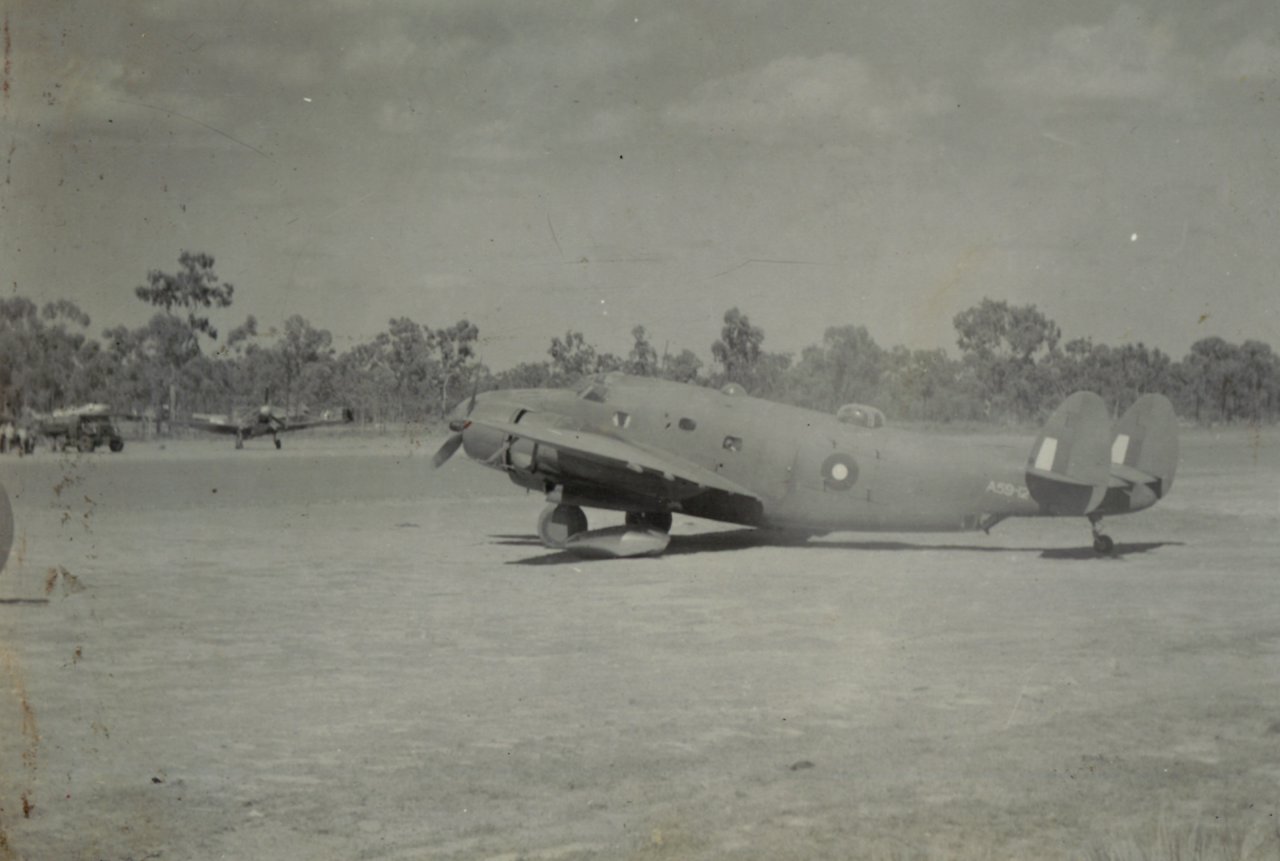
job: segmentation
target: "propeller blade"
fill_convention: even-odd
[[[438,468],[444,464],[457,450],[463,442],[463,436],[461,432],[457,432],[450,435],[444,443],[432,457],[432,464],[433,468]]]

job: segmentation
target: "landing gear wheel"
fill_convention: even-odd
[[[277,438],[272,438],[276,449],[278,450],[282,448],[282,441]]]
[[[1096,552],[1101,555],[1110,555],[1114,549],[1114,542],[1112,538],[1102,533],[1102,520],[1101,516],[1090,515],[1089,518],[1093,535],[1093,547]]]
[[[242,434],[237,433],[235,441],[235,448],[238,450],[244,448],[244,442]]]
[[[555,549],[563,549],[569,538],[587,530],[587,518],[581,507],[568,505],[548,505],[543,510],[538,519],[538,535],[544,546]]]
[[[110,440],[109,447],[114,454],[122,451],[124,444],[122,440]]]
[[[640,511],[642,512],[627,512],[625,516],[625,522],[628,527],[651,529],[664,533],[670,533],[673,521],[671,512]]]

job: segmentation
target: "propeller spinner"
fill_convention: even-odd
[[[448,461],[463,443],[463,433],[471,424],[468,419],[477,404],[478,390],[474,387],[464,416],[450,420],[448,427],[452,433],[432,457],[432,468],[438,468]]]

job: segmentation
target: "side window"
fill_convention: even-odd
[[[723,442],[723,448],[726,450],[737,452],[741,451],[743,442],[741,438],[733,436],[726,436]]]
[[[621,411],[613,413],[613,424],[619,428],[628,428],[631,422],[631,417],[628,413]]]
[[[678,426],[681,430],[688,431],[692,431],[697,428],[697,423],[692,419],[685,417],[678,420]]]

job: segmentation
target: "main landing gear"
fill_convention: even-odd
[[[570,538],[587,530],[587,517],[579,506],[559,504],[545,506],[538,519],[538,535],[544,545],[554,549],[563,549]]]
[[[1101,515],[1089,515],[1089,519],[1093,535],[1093,547],[1096,552],[1101,555],[1110,555],[1114,550],[1114,540],[1109,536],[1102,533],[1102,519]]]
[[[581,507],[564,504],[550,504],[543,509],[538,522],[538,535],[543,544],[551,549],[564,550],[583,556],[610,558],[659,555],[667,548],[672,523],[671,513],[658,511],[627,512],[625,525],[589,531],[586,517]]]

